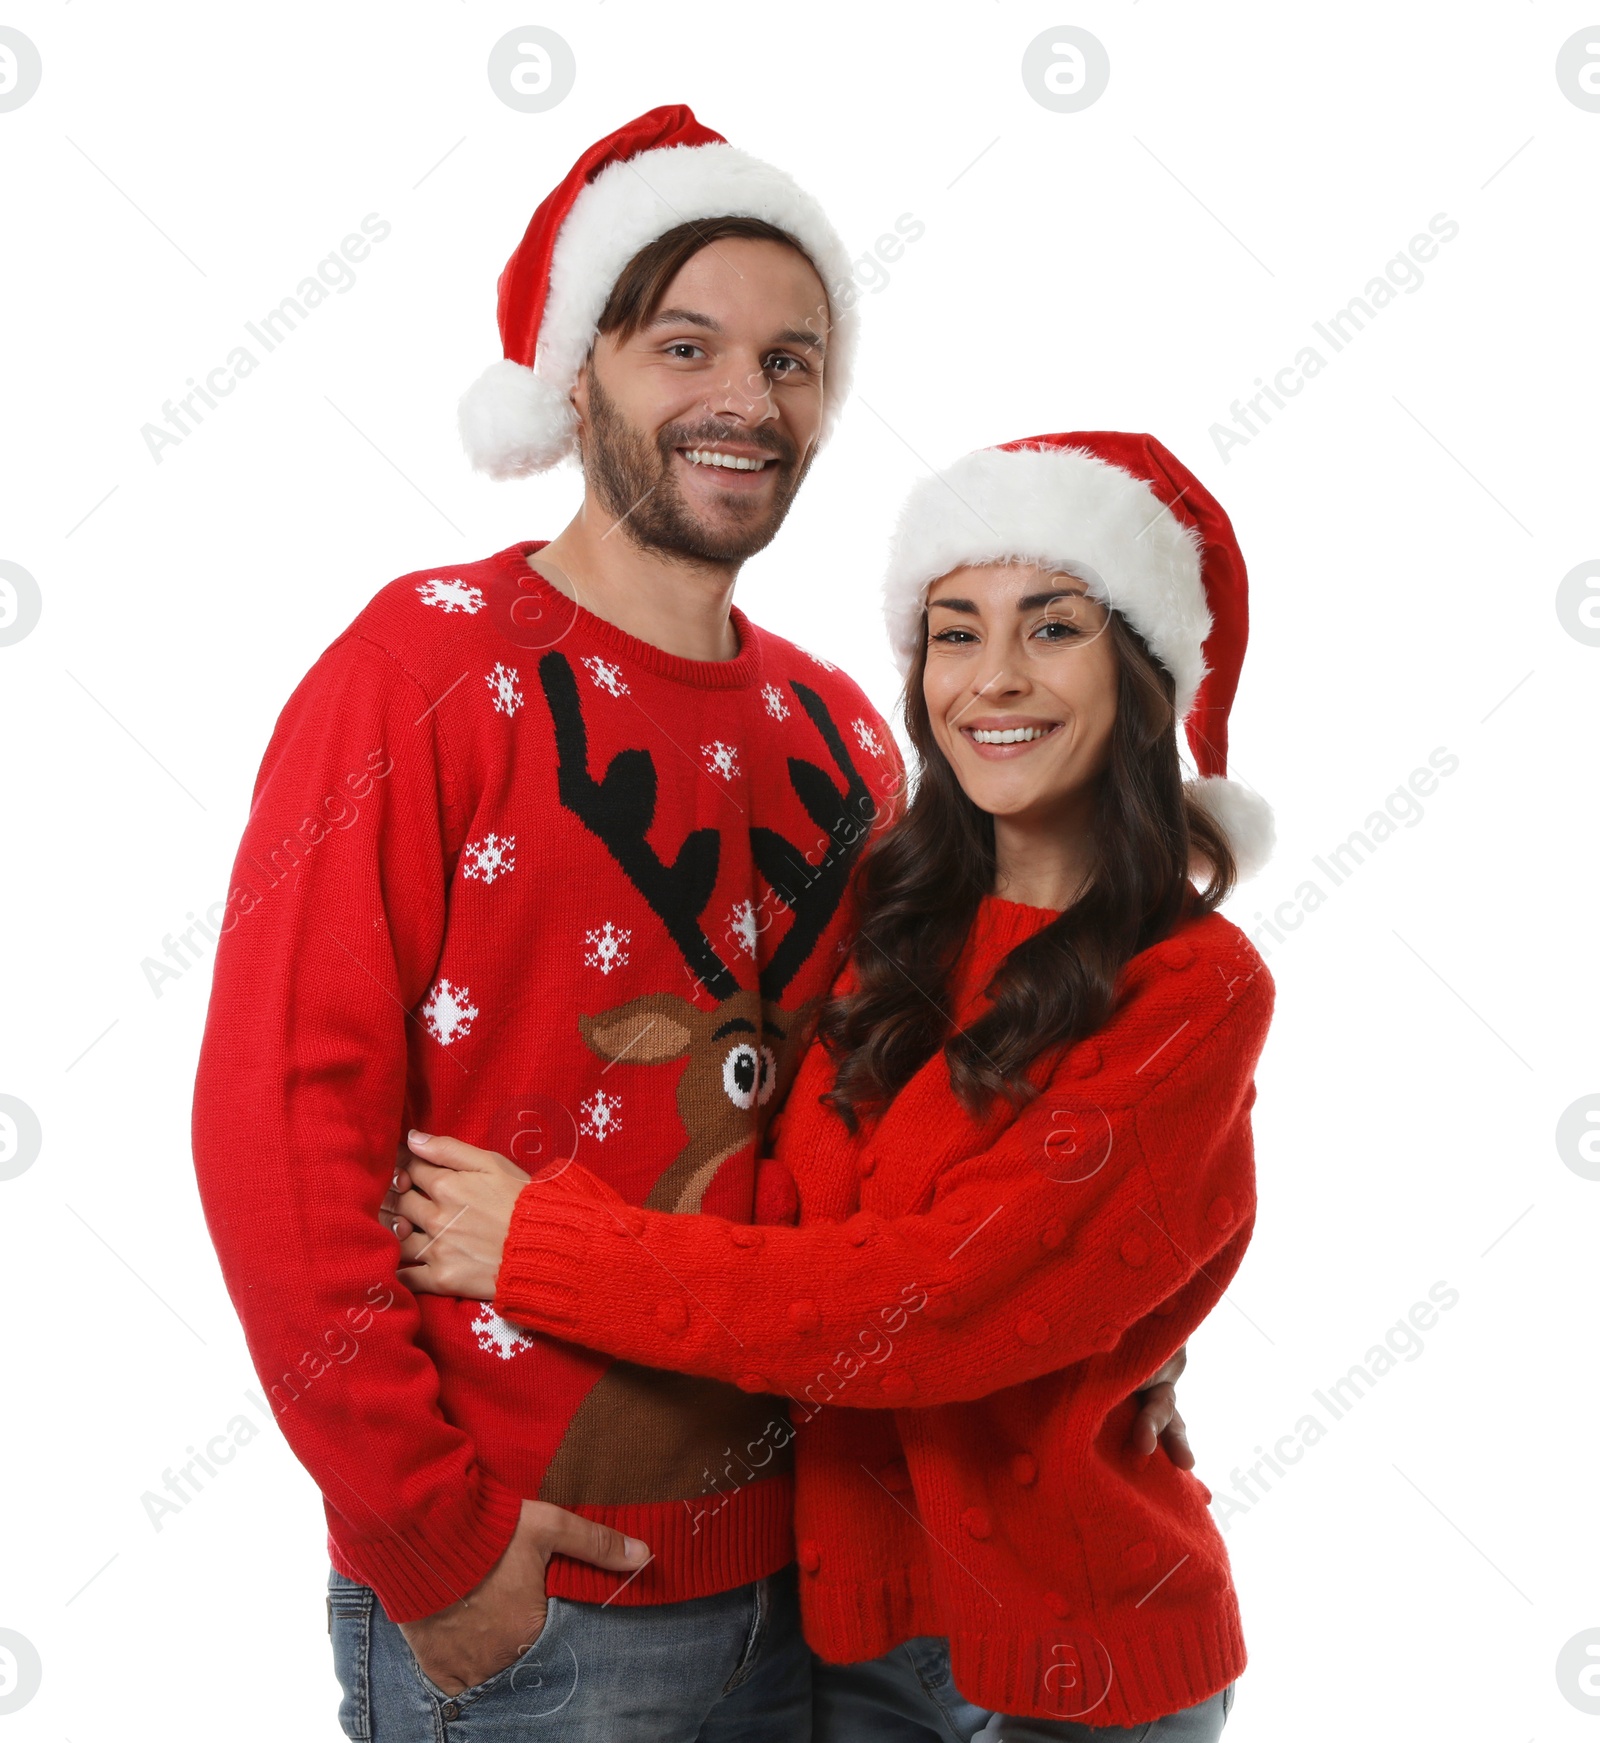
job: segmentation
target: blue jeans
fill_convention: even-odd
[[[920,1636],[878,1658],[846,1666],[814,1662],[815,1743],[1101,1743],[1217,1743],[1233,1701],[1234,1684],[1197,1705],[1133,1728],[1094,1726],[1077,1722],[1000,1716],[972,1704],[954,1687],[946,1642],[940,1638]]]
[[[361,1743],[653,1743],[811,1743],[811,1656],[802,1639],[794,1568],[712,1597],[656,1606],[605,1606],[552,1597],[540,1637],[519,1659],[490,1679],[453,1696],[431,1683],[371,1589],[330,1569],[328,1611],[336,1673],[344,1691],[338,1717],[346,1736]]]

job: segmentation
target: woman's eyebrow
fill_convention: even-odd
[[[1088,597],[1086,587],[1081,585],[1072,587],[1063,587],[1027,595],[1017,601],[1016,608],[1019,612],[1035,609],[1063,597]],[[957,597],[942,596],[928,601],[929,609],[940,607],[975,615],[979,614],[979,608],[973,600]]]

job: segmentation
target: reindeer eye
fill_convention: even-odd
[[[724,1088],[731,1101],[741,1109],[749,1109],[755,1105],[762,1065],[755,1048],[749,1044],[741,1043],[730,1050],[723,1062],[723,1078]]]
[[[760,1047],[760,1079],[757,1099],[763,1105],[770,1099],[776,1084],[777,1065],[774,1053],[769,1047],[764,1046]]]

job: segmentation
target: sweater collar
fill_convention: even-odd
[[[739,640],[739,654],[729,661],[702,661],[671,654],[625,631],[570,600],[527,563],[528,555],[543,548],[548,540],[521,540],[497,554],[490,560],[503,567],[521,589],[550,615],[552,624],[566,624],[639,667],[665,679],[704,689],[739,689],[751,687],[763,673],[758,631],[736,605],[730,607],[730,618]],[[552,632],[552,645],[560,638]]]
[[[993,974],[1010,951],[1059,917],[1059,911],[1015,902],[993,895],[983,896],[952,979],[951,991],[957,1023],[970,1024],[987,1004],[983,991]]]

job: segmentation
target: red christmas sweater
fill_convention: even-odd
[[[872,822],[886,814],[901,771],[889,729],[849,679],[733,611],[738,657],[707,663],[666,654],[576,607],[527,566],[528,540],[469,566],[410,574],[385,587],[315,664],[284,708],[264,757],[230,884],[193,1102],[193,1148],[203,1206],[229,1291],[283,1433],[324,1494],[332,1563],[373,1589],[396,1622],[432,1614],[477,1586],[509,1543],[523,1498],[542,1497],[648,1541],[656,1559],[630,1581],[557,1557],[548,1584],[560,1596],[634,1604],[685,1600],[763,1577],[792,1559],[792,1449],[781,1406],[715,1379],[666,1375],[511,1325],[489,1303],[413,1295],[396,1281],[397,1246],[377,1218],[408,1125],[463,1137],[537,1167],[576,1156],[630,1204],[739,1222],[793,1214],[793,1184],[776,1164],[756,1171],[757,1138],[796,1068],[807,1023],[839,964],[851,871]],[[770,1444],[766,1470],[729,1507],[717,1504],[729,1447]]]
[[[923,1634],[948,1637],[955,1683],[975,1703],[1002,1712],[1132,1728],[1202,1701],[1235,1679],[1247,1662],[1236,1596],[1206,1486],[1159,1451],[1145,1460],[1127,1446],[1139,1387],[1211,1312],[1240,1264],[1257,1208],[1249,1111],[1275,993],[1263,961],[1238,929],[1215,913],[1185,926],[1126,965],[1115,1012],[1100,1032],[1031,1072],[1042,1093],[1019,1113],[1003,1103],[975,1119],[956,1101],[940,1054],[855,1138],[819,1100],[833,1074],[821,1045],[810,1046],[776,1132],[776,1152],[799,1183],[800,1227],[752,1227],[713,1218],[671,1219],[627,1205],[575,1169],[521,1193],[499,1273],[496,1305],[507,1318],[624,1357],[789,1396],[796,1430],[797,1537],[806,1637],[825,1659],[855,1663]],[[1008,951],[1053,917],[1049,911],[988,898],[952,984],[952,1015],[965,1024],[983,1007],[983,988]],[[760,1455],[754,1446],[728,1468],[722,1498],[733,1508]]]

